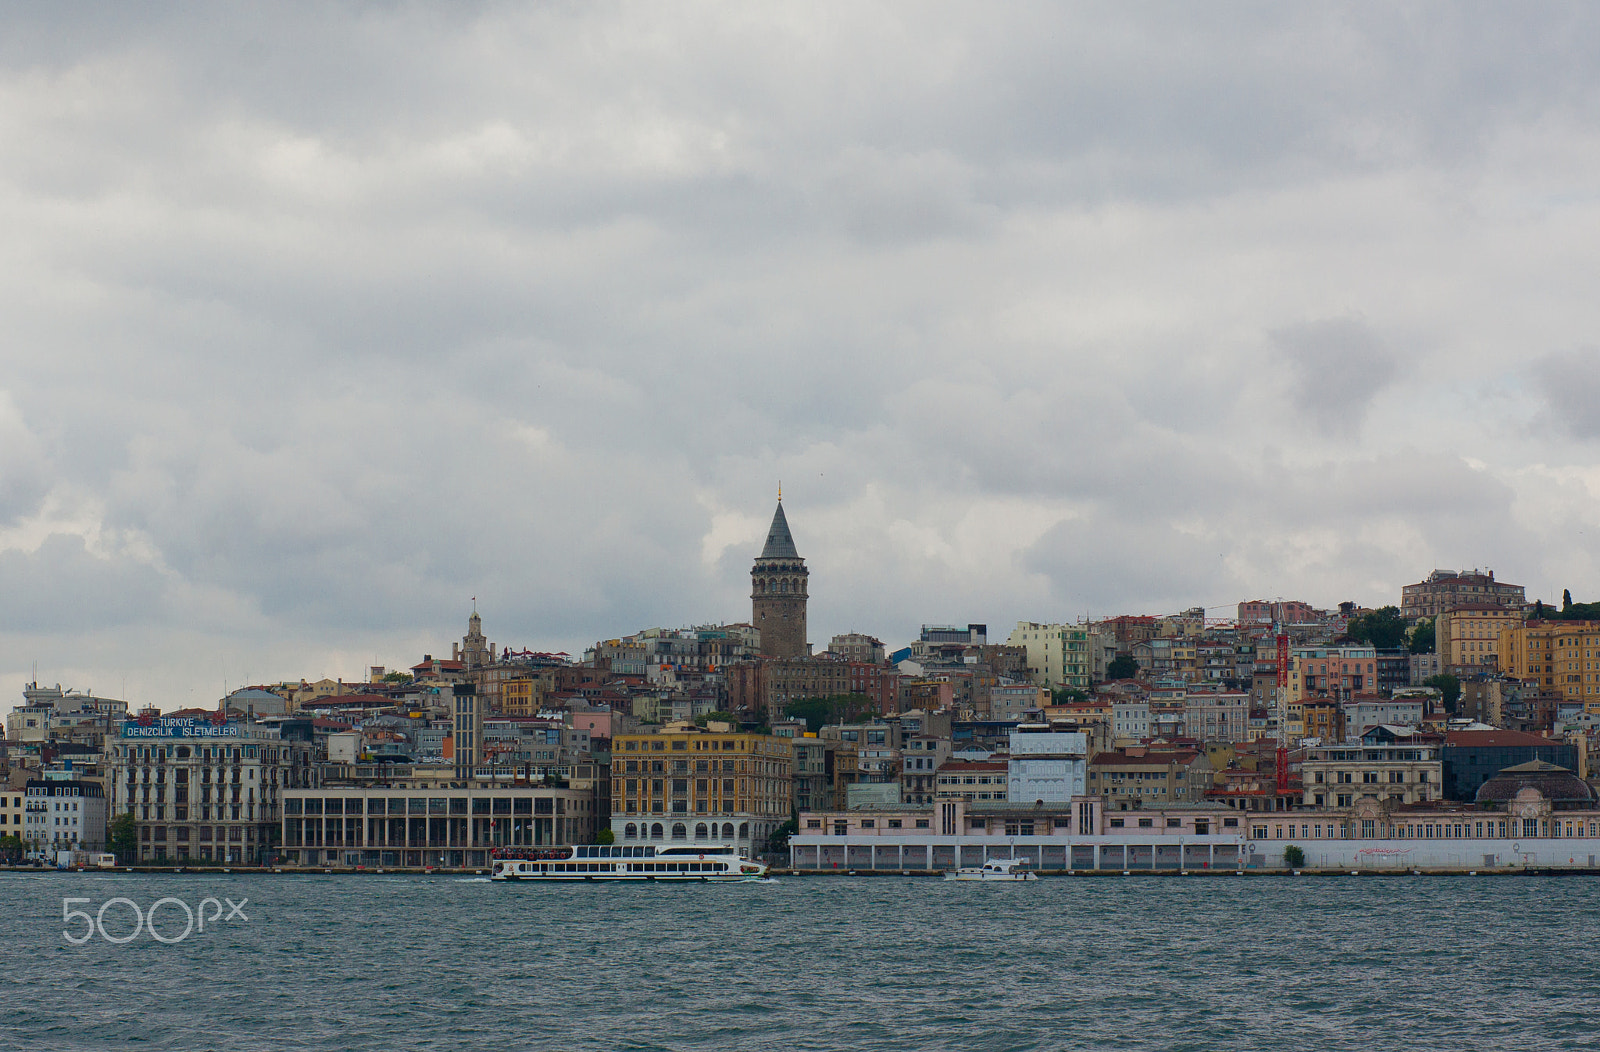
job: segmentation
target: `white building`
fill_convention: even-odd
[[[1007,639],[1006,645],[1026,647],[1030,675],[1036,684],[1054,689],[1062,687],[1084,689],[1090,687],[1093,656],[1090,650],[1090,635],[1086,625],[1048,624],[1020,622]]]
[[[1113,734],[1116,739],[1125,739],[1136,742],[1150,737],[1151,712],[1148,701],[1114,702],[1113,709]]]
[[[48,857],[61,850],[99,851],[105,848],[107,816],[103,789],[99,784],[72,779],[69,772],[47,772],[46,779],[31,779],[26,783],[23,836],[27,853],[32,857]]]
[[[1346,741],[1358,741],[1365,732],[1375,726],[1386,725],[1413,728],[1420,726],[1424,713],[1424,699],[1416,697],[1409,698],[1397,697],[1393,699],[1372,698],[1345,704],[1346,728]]]
[[[1025,726],[1012,731],[1009,738],[1010,754],[1007,765],[1007,799],[1009,803],[1067,802],[1086,793],[1088,738],[1083,732],[1054,732],[1042,725],[1036,729]]]

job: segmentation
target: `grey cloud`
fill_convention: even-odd
[[[1354,434],[1362,424],[1373,398],[1389,384],[1398,371],[1395,355],[1366,323],[1352,318],[1336,318],[1303,323],[1274,330],[1269,335],[1275,347],[1283,354],[1291,369],[1291,395],[1294,406],[1318,428],[1330,434]]]
[[[167,585],[153,567],[121,556],[101,557],[89,552],[82,537],[58,534],[47,537],[36,551],[0,550],[0,593],[6,600],[0,607],[0,631],[28,636],[60,632],[80,634],[124,628],[161,614]]]
[[[1591,347],[1548,354],[1531,364],[1530,370],[1535,387],[1561,427],[1574,436],[1583,439],[1600,438],[1600,351]]]
[[[1595,12],[1214,7],[798,7],[781,19],[737,7],[426,6],[286,9],[16,8],[0,41],[0,202],[1,363],[18,415],[0,414],[0,529],[39,513],[54,488],[87,495],[108,535],[141,537],[164,569],[96,556],[66,540],[0,553],[4,584],[36,599],[58,656],[96,626],[134,632],[176,670],[194,649],[270,653],[287,676],[371,650],[460,635],[460,610],[477,594],[499,641],[572,650],[603,634],[747,613],[748,552],[730,548],[710,567],[699,558],[713,505],[764,517],[779,476],[817,583],[813,630],[913,631],[920,616],[1007,620],[1301,590],[1315,601],[1374,598],[1433,564],[1571,550],[1513,480],[1520,465],[1572,457],[1551,435],[1519,447],[1490,418],[1470,427],[1395,349],[1420,330],[1470,398],[1489,380],[1469,358],[1479,322],[1529,314],[1524,296],[1470,259],[1516,257],[1534,285],[1571,267],[1503,212],[1533,200],[1555,227],[1583,228],[1558,165],[1537,185],[1499,154],[1508,136],[1545,134],[1572,153],[1583,193],[1597,114]],[[1594,436],[1591,359],[1553,356],[1533,373],[1573,434]],[[1550,311],[1545,346],[1578,346],[1593,327],[1585,293]],[[203,627],[184,624],[188,602],[209,603]],[[1402,405],[1403,431],[1372,408]]]

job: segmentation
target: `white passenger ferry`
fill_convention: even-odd
[[[959,868],[945,874],[946,881],[980,881],[989,882],[1032,881],[1038,879],[1036,874],[1020,867],[1031,864],[1031,860],[1026,858],[1000,858],[988,860],[982,867]]]
[[[724,882],[760,880],[766,876],[768,865],[740,856],[734,848],[718,845],[674,846],[669,847],[596,845],[546,849],[500,849],[492,854],[491,880],[503,881],[616,881]]]

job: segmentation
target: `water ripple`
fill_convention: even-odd
[[[50,1050],[133,1045],[153,1049],[283,1050],[614,1049],[977,1050],[1295,1048],[1344,1049],[1585,1048],[1598,1040],[1586,997],[1600,960],[1587,926],[1600,903],[1600,880],[1535,878],[1255,879],[1244,880],[1058,879],[1000,888],[911,878],[818,878],[724,886],[497,885],[449,877],[98,875],[0,876],[0,943],[8,1007],[0,1016],[0,1046]],[[144,907],[168,894],[193,904],[205,896],[249,898],[248,921],[219,925],[171,947],[142,937],[127,945],[62,940],[62,897],[130,898]],[[114,907],[106,922],[120,932],[132,927],[126,907]],[[180,911],[162,910],[163,925],[181,924]]]

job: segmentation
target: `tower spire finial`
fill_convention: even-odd
[[[782,498],[781,487],[781,478],[778,483],[778,500],[780,503]]]

